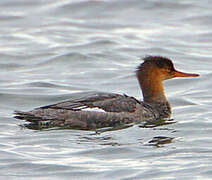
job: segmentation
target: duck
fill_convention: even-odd
[[[56,103],[36,108],[30,111],[25,112],[23,111],[14,111],[15,118],[27,121],[32,124],[36,124],[41,126],[56,127],[62,127],[66,128],[88,130],[109,127],[114,127],[128,124],[144,122],[145,121],[154,121],[160,119],[170,118],[171,114],[171,107],[164,93],[163,81],[166,80],[179,77],[198,77],[200,74],[187,73],[181,72],[175,69],[173,62],[168,58],[161,56],[146,56],[136,70],[135,73],[143,95],[143,101],[137,99],[126,94],[106,93],[97,93],[92,95]]]

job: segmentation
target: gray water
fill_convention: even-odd
[[[103,180],[120,179],[124,180],[157,179],[212,179],[212,121],[211,117],[212,99],[211,95],[212,39],[212,3],[206,0],[186,0],[182,1],[158,0],[99,0],[93,1],[81,0],[0,0],[0,99],[1,115],[0,128],[0,179],[72,179],[88,180],[99,179]],[[164,83],[167,97],[172,105],[174,123],[161,126],[145,128],[138,125],[123,129],[98,133],[91,131],[70,130],[66,129],[34,130],[23,127],[24,122],[13,118],[13,110],[30,110],[37,107],[76,97],[93,91],[123,93],[142,99],[141,93],[134,74],[135,68],[142,62],[140,58],[146,55],[159,55],[169,57],[174,61],[176,69],[200,74],[200,78],[190,78],[169,80]]]

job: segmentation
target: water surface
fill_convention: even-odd
[[[134,179],[212,179],[212,147],[211,92],[212,86],[211,81],[212,31],[211,12],[212,4],[205,0],[167,1],[112,0],[93,1],[59,0],[52,1],[48,0],[16,0],[1,0],[0,5],[0,99],[1,115],[0,128],[0,179],[93,179],[121,179],[125,180]],[[37,107],[71,98],[94,91],[124,93],[142,100],[141,92],[134,74],[135,68],[143,61],[139,58],[149,54],[166,56],[173,60],[177,69],[201,74],[200,78],[174,79],[165,82],[166,94],[173,108],[172,118],[176,122],[161,126],[144,128],[141,124],[130,127],[113,131],[99,132],[61,129],[39,130],[34,130],[23,127],[24,122],[14,119],[12,114],[14,110],[30,110]]]

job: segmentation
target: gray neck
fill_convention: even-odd
[[[147,103],[152,107],[157,110],[157,111],[160,115],[160,118],[170,118],[171,114],[171,107],[168,101],[164,102],[159,102]]]

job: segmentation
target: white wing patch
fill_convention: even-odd
[[[100,108],[97,107],[93,108],[85,108],[80,111],[88,111],[101,112],[106,112],[106,111]]]

